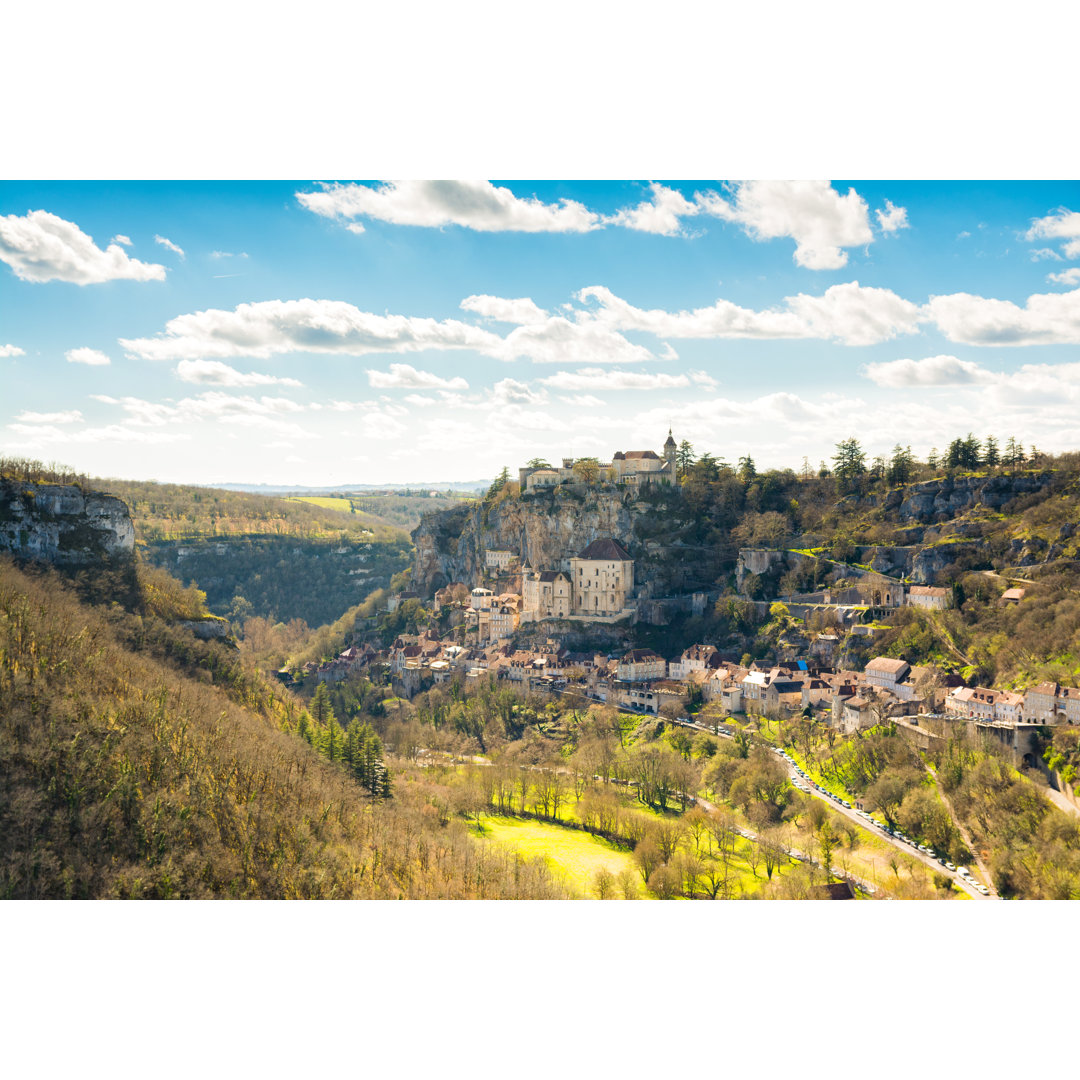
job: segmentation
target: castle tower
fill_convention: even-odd
[[[675,482],[676,472],[676,455],[677,447],[670,428],[668,435],[663,448],[663,455],[671,470],[672,478],[672,482]]]

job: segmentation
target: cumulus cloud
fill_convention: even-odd
[[[14,420],[27,424],[66,424],[81,421],[83,417],[80,410],[71,410],[67,411],[46,413],[25,411],[16,416]]]
[[[1062,249],[1065,257],[1071,259],[1080,258],[1080,212],[1071,211],[1063,206],[1043,218],[1034,219],[1030,228],[1024,238],[1029,241],[1040,239],[1061,239],[1066,241]]]
[[[25,355],[25,351],[21,348],[11,344],[7,344],[3,345],[0,345],[0,358],[21,356]]]
[[[732,185],[733,199],[726,199],[716,192],[701,193],[695,196],[702,212],[738,224],[754,239],[761,240],[789,237],[797,242],[793,260],[800,266],[815,270],[838,269],[847,264],[848,256],[842,248],[869,244],[873,239],[866,201],[852,188],[843,196],[826,181],[748,181]]]
[[[508,299],[489,295],[471,295],[463,300],[460,305],[463,310],[472,311],[495,321],[521,325],[532,325],[543,323],[550,315],[529,298]]]
[[[663,373],[629,372],[618,369],[583,368],[573,372],[562,371],[540,380],[543,385],[562,390],[654,390],[680,388],[690,386],[690,379],[684,374],[675,375]]]
[[[58,280],[80,285],[100,283],[120,279],[143,281],[165,279],[166,267],[130,258],[118,243],[112,243],[103,251],[75,224],[43,210],[37,210],[20,217],[14,215],[0,216],[0,260],[8,264],[21,280],[38,283]]]
[[[468,383],[464,378],[457,376],[448,379],[430,372],[420,371],[407,364],[396,364],[390,364],[388,372],[372,370],[366,372],[370,386],[378,388],[391,388],[425,390],[437,389],[456,390],[468,390]]]
[[[895,206],[890,200],[885,199],[885,209],[876,209],[875,213],[877,217],[880,229],[884,232],[892,232],[909,227],[906,208]]]
[[[721,299],[711,307],[673,313],[661,310],[645,310],[634,307],[601,285],[584,288],[578,295],[581,301],[595,300],[600,303],[594,317],[600,322],[623,330],[642,330],[660,337],[689,338],[757,338],[761,339],[806,338],[832,339],[851,345],[874,344],[917,329],[920,312],[918,306],[885,289],[859,286],[858,281],[831,287],[818,297],[801,294],[786,298],[784,308],[755,311]]]
[[[1029,297],[1024,308],[1012,302],[961,293],[932,297],[927,307],[928,314],[949,340],[965,344],[992,346],[1013,346],[1080,343],[1080,289],[1064,293],[1035,294]]]
[[[1061,272],[1047,274],[1047,281],[1053,283],[1069,286],[1075,286],[1080,285],[1080,267],[1073,267]]]
[[[246,387],[264,385],[277,385],[299,387],[303,384],[294,378],[280,377],[253,372],[243,373],[220,361],[200,359],[186,359],[179,362],[176,368],[176,373],[183,382],[230,387]]]
[[[646,348],[631,342],[611,327],[589,319],[572,322],[560,316],[554,316],[539,324],[518,327],[491,353],[507,361],[523,357],[538,363],[564,363],[569,356],[580,362],[593,364],[632,363],[654,360],[653,354]]]
[[[512,231],[527,232],[583,232],[599,227],[599,216],[580,203],[564,199],[550,205],[535,198],[519,198],[508,188],[496,186],[485,180],[473,181],[391,181],[372,186],[361,184],[320,183],[317,191],[296,193],[296,198],[306,209],[325,217],[343,219],[367,217],[393,224],[432,227],[454,225],[486,232]]]
[[[271,430],[282,434],[308,438],[315,437],[295,423],[285,421],[285,417],[303,411],[304,407],[286,398],[264,396],[260,398],[244,395],[232,395],[219,391],[207,391],[197,396],[183,399],[175,403],[150,401],[130,396],[117,399],[104,395],[93,395],[94,399],[106,404],[120,406],[126,414],[126,423],[136,428],[188,423],[195,421],[214,421],[218,423]]]
[[[993,381],[993,374],[974,362],[961,360],[952,355],[939,355],[918,360],[912,359],[898,359],[893,361],[867,364],[865,375],[879,386],[892,388],[921,387],[986,383]]]
[[[93,366],[105,366],[111,363],[110,357],[101,351],[86,347],[69,350],[64,354],[69,363],[75,363]]]
[[[699,370],[690,370],[687,374],[693,383],[709,388],[714,388],[718,386],[717,380],[707,373]]]
[[[488,331],[458,321],[371,314],[342,301],[302,299],[291,301],[276,300],[242,304],[232,311],[212,309],[179,316],[167,322],[164,333],[154,338],[121,339],[121,345],[133,356],[154,360],[169,360],[250,356],[263,359],[288,352],[357,355],[385,352],[472,348],[494,355],[500,347],[503,339]]]
[[[651,183],[650,188],[652,199],[640,202],[636,207],[622,209],[605,219],[605,223],[625,227],[633,230],[667,236],[677,235],[681,230],[683,217],[694,216],[701,211],[701,203],[688,201],[680,192],[657,183]]]
[[[128,236],[121,234],[117,234],[112,239],[113,242],[126,246],[132,246],[132,241]]]
[[[546,392],[534,390],[525,383],[512,378],[505,378],[495,383],[490,397],[493,404],[498,405],[533,405],[546,403],[547,397]]]
[[[184,250],[168,238],[155,234],[154,239],[156,243],[177,254],[182,259],[186,258]]]
[[[605,402],[601,399],[593,395],[585,394],[577,395],[561,395],[560,400],[568,404],[581,407],[592,408],[596,408],[604,406]]]

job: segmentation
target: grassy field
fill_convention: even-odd
[[[524,856],[545,858],[554,872],[559,874],[583,897],[592,897],[592,880],[599,869],[605,868],[617,877],[625,870],[638,874],[630,853],[586,832],[540,821],[500,816],[485,816],[480,823],[483,831],[476,834],[491,842],[510,847]]]
[[[348,498],[309,496],[310,497],[291,497],[286,501],[295,502],[305,502],[327,509],[351,514],[352,505]]]

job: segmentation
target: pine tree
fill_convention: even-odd
[[[695,455],[693,446],[688,440],[684,439],[680,442],[676,455],[676,463],[680,475],[684,475],[688,471],[695,461]]]
[[[842,481],[850,481],[862,477],[866,471],[866,455],[857,439],[852,436],[835,445],[837,452],[833,457],[835,475]]]
[[[988,436],[985,441],[984,448],[984,458],[986,466],[995,467],[1000,463],[1000,453],[997,439],[993,436]]]

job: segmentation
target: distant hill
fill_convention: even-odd
[[[309,486],[223,483],[206,486],[224,490],[243,491],[261,494],[284,494],[311,495],[356,492],[385,492],[392,493],[451,492],[474,493],[486,491],[492,482],[489,478],[470,481],[420,481],[397,484],[347,484],[328,486]]]

